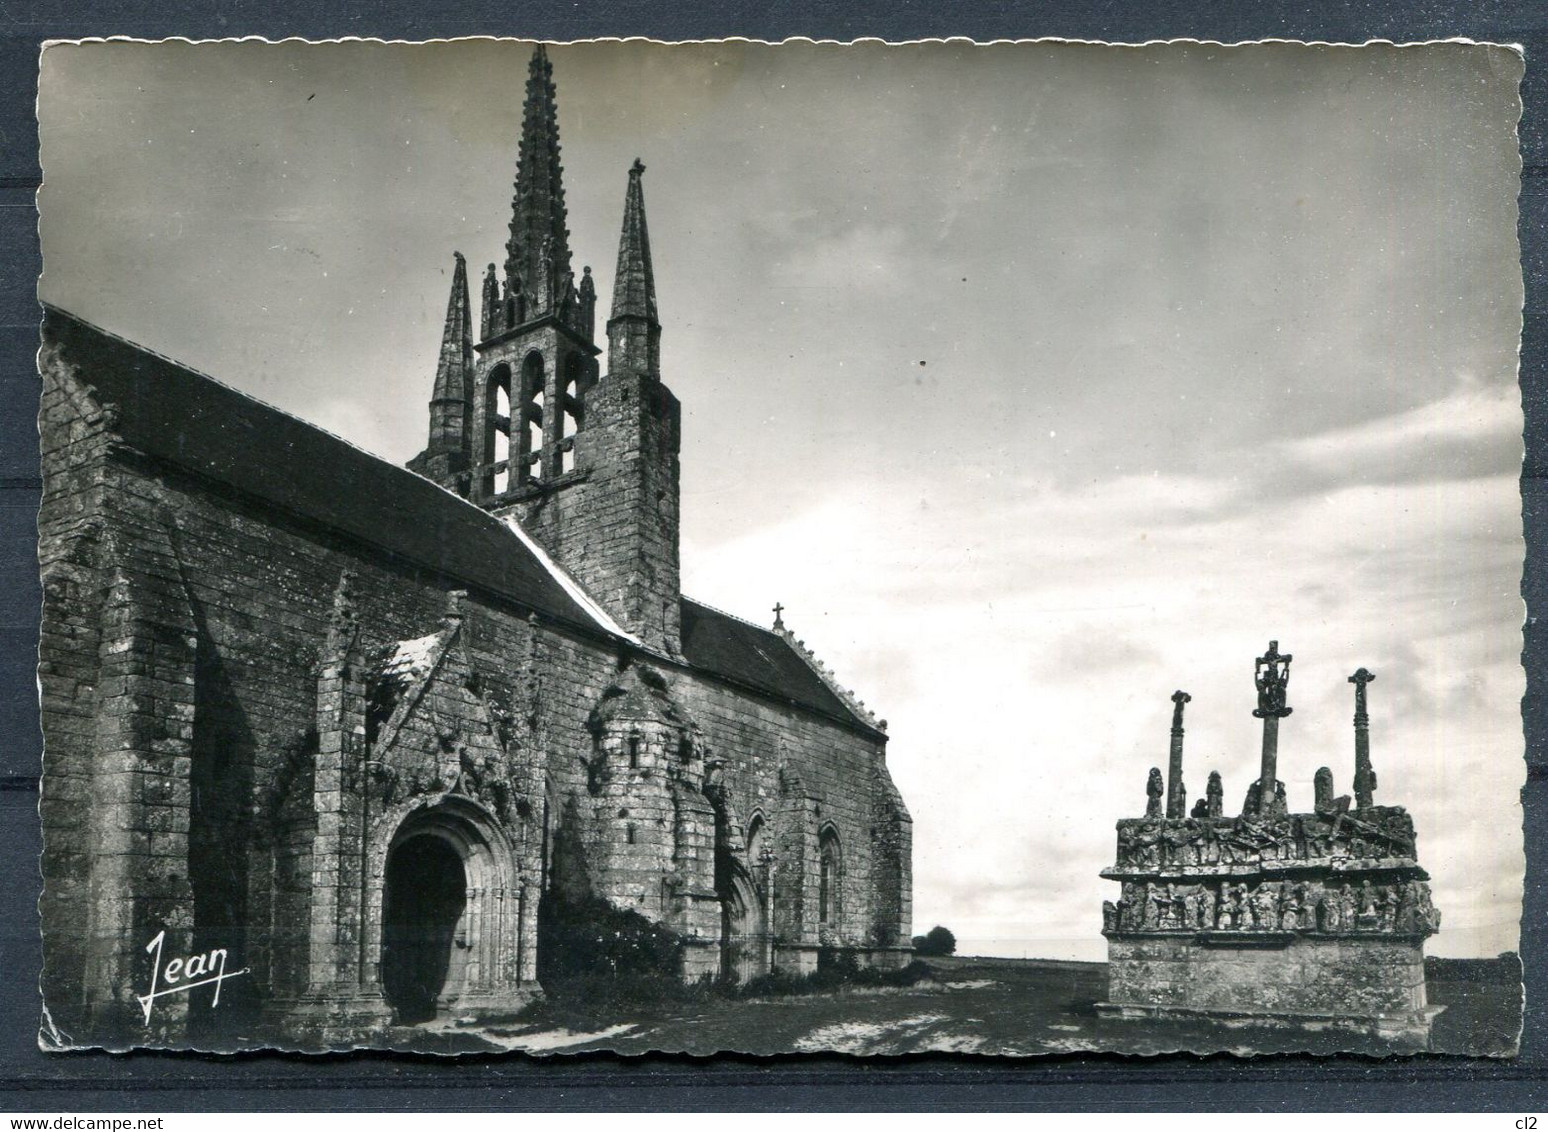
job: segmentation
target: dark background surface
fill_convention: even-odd
[[[413,1109],[1179,1109],[1213,1113],[1254,1108],[1544,1111],[1548,1106],[1548,885],[1548,756],[1542,682],[1548,638],[1533,616],[1548,605],[1543,532],[1548,516],[1548,324],[1544,308],[1548,250],[1548,3],[1355,3],[1049,2],[1034,4],[852,1],[836,8],[816,0],[783,4],[541,0],[515,5],[508,0],[275,0],[190,3],[175,11],[156,1],[75,3],[0,4],[0,628],[0,1110],[138,1112],[280,1108]],[[1528,557],[1524,579],[1527,773],[1524,791],[1528,864],[1522,937],[1528,995],[1521,1056],[1510,1063],[1439,1058],[1389,1059],[1060,1057],[1029,1062],[939,1055],[864,1061],[842,1057],[625,1059],[596,1055],[449,1061],[367,1054],[334,1057],[44,1054],[36,1046],[39,1000],[37,777],[41,751],[34,672],[39,602],[34,543],[38,480],[36,433],[39,253],[34,195],[40,177],[34,111],[38,46],[46,39],[104,36],[421,39],[484,34],[563,40],[597,37],[815,39],[967,37],[979,40],[1049,36],[1130,42],[1166,38],[1408,41],[1456,37],[1521,44],[1528,58],[1520,139],[1524,164],[1520,227],[1527,294],[1521,368],[1527,439],[1522,486]]]

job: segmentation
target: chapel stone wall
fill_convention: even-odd
[[[125,450],[109,454],[89,397],[56,373],[44,398],[59,420],[45,435],[44,569],[55,600],[45,602],[43,682],[48,749],[44,793],[48,862],[43,911],[52,946],[45,987],[60,1026],[81,1035],[99,1031],[105,1016],[132,1020],[149,971],[135,954],[160,925],[182,950],[219,945],[252,973],[223,987],[221,1017],[255,1019],[276,999],[300,1000],[326,971],[348,971],[322,953],[360,947],[365,911],[354,897],[364,863],[337,834],[356,819],[359,786],[319,759],[320,678],[342,578],[348,574],[362,666],[397,643],[436,631],[456,582],[301,518]],[[720,930],[714,886],[715,811],[704,790],[711,760],[737,848],[754,812],[761,814],[775,850],[775,925],[796,964],[810,964],[822,943],[873,950],[878,962],[898,958],[876,948],[907,938],[907,818],[886,775],[879,741],[861,730],[729,685],[663,657],[627,659],[627,647],[601,635],[529,619],[528,611],[474,590],[461,605],[461,648],[487,683],[483,693],[521,718],[534,753],[535,820],[554,831],[567,805],[592,803],[588,776],[599,749],[588,718],[628,662],[653,665],[697,732],[701,764],[686,781],[656,794],[623,776],[587,844],[588,866],[607,879],[608,899],[712,944]],[[844,847],[837,916],[824,939],[815,911],[819,835],[829,825]],[[666,821],[675,852],[702,863],[688,912],[663,885]],[[193,995],[190,1019],[157,1007],[171,1040],[209,1008]],[[673,734],[646,737],[646,759],[678,758]],[[318,932],[319,885],[333,886],[334,929]],[[112,831],[114,846],[77,847],[87,827]],[[318,845],[340,843],[337,861],[318,860]]]

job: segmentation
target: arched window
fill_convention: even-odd
[[[545,376],[542,356],[535,351],[528,354],[522,365],[520,417],[520,476],[521,480],[543,478],[542,456],[544,419]]]
[[[762,814],[755,813],[748,824],[745,840],[747,859],[750,867],[756,867],[761,865],[761,854],[766,842],[765,833],[765,824]]]
[[[486,431],[484,439],[484,463],[488,466],[484,487],[486,494],[496,495],[504,493],[510,486],[510,449],[511,427],[510,410],[512,374],[510,366],[501,364],[489,372],[486,393]]]
[[[819,924],[823,926],[838,925],[841,910],[842,858],[840,842],[836,829],[829,825],[824,827],[819,837],[819,892],[818,896]]]
[[[561,474],[574,468],[574,450],[573,437],[582,425],[583,410],[580,392],[582,365],[579,357],[572,355],[567,360],[559,389],[559,406],[555,421],[556,433],[554,440],[559,447],[557,470]]]

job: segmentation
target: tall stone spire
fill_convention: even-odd
[[[660,378],[659,354],[660,326],[658,319],[649,238],[644,206],[642,185],[643,163],[637,158],[630,169],[615,277],[612,311],[607,326],[609,342],[608,374],[627,372]]]
[[[469,435],[468,499],[499,514],[513,516],[619,624],[660,654],[680,656],[679,483],[681,407],[660,377],[656,303],[638,160],[630,173],[613,311],[607,325],[611,348],[609,374],[600,378],[593,331],[597,290],[589,271],[573,276],[560,169],[554,80],[546,53],[540,46],[532,55],[504,281],[489,276],[485,284],[485,331],[477,347]]]
[[[507,296],[517,308],[509,325],[516,325],[549,314],[561,314],[575,300],[562,177],[555,88],[551,64],[541,43],[534,50],[529,66],[505,271]]]
[[[429,411],[428,446],[407,463],[409,469],[461,494],[467,494],[466,476],[472,445],[472,428],[474,412],[475,370],[469,294],[465,261],[461,253],[455,253],[455,266]]]
[[[470,303],[465,260],[461,253],[455,253],[455,266],[430,408],[429,453],[460,452],[464,450],[467,419],[470,409],[473,381],[473,358]]]

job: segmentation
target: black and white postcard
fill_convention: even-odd
[[[1515,1054],[1522,1020],[1522,599],[1518,49],[1459,41],[1416,45],[534,41],[51,42],[40,58],[42,583],[43,1046],[198,1049],[1039,1055],[1087,1050]]]

